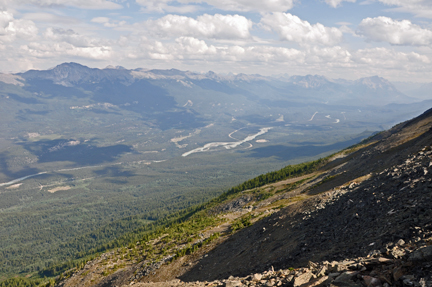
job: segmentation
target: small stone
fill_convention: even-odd
[[[312,272],[309,271],[299,275],[298,277],[294,278],[294,282],[293,286],[296,287],[309,282],[313,275]]]
[[[404,275],[405,275],[405,270],[401,267],[399,267],[393,270],[393,278],[396,282],[397,281]]]
[[[336,283],[339,282],[347,282],[351,280],[358,274],[358,272],[352,271],[348,271],[341,274],[341,275],[336,278],[334,282]]]
[[[348,269],[346,265],[344,264],[337,264],[336,266],[336,270],[334,271],[339,272],[340,272],[344,271]]]
[[[266,284],[266,286],[271,287],[275,285],[276,281],[273,279],[269,280]]]
[[[403,239],[399,239],[396,244],[400,246],[401,246],[405,245],[405,241]]]
[[[432,245],[430,246],[424,247],[419,249],[412,253],[410,255],[408,260],[414,262],[428,261],[432,261]]]
[[[261,280],[263,276],[261,274],[257,273],[255,275],[254,273],[252,280],[255,281],[260,281]]]
[[[332,262],[328,264],[328,268],[330,272],[336,272],[337,270],[338,262],[336,261],[332,261]]]
[[[321,277],[325,275],[327,271],[327,267],[326,266],[322,266],[324,267],[320,268],[316,275],[317,277]]]
[[[311,261],[309,261],[308,264],[309,269],[316,269],[318,266],[319,265]]]
[[[382,286],[382,285],[381,281],[377,278],[369,276],[362,276],[363,279],[366,285],[366,286],[371,287],[375,287]]]
[[[394,262],[394,260],[383,257],[381,257],[377,260],[381,263],[383,263],[390,264]]]
[[[325,277],[321,277],[313,280],[307,283],[302,285],[301,287],[313,287],[318,286],[322,284],[327,280],[330,278],[327,276],[323,276]]]
[[[402,249],[397,247],[394,247],[393,250],[392,249],[390,253],[394,258],[399,259],[397,258],[402,258],[406,254],[405,250]]]
[[[327,275],[331,278],[335,278],[341,275],[341,273],[339,272],[334,272]]]
[[[225,284],[226,287],[234,287],[243,286],[243,283],[242,285],[241,281],[234,280],[232,281],[227,281]]]

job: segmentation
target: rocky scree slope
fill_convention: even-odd
[[[320,171],[303,178],[295,188],[283,189],[264,201],[259,201],[250,196],[246,191],[217,208],[222,216],[228,217],[234,213],[239,218],[249,215],[263,214],[250,226],[233,233],[229,232],[208,246],[194,253],[174,260],[168,256],[156,266],[140,264],[118,271],[99,282],[96,286],[120,286],[124,285],[147,286],[360,286],[432,286],[432,276],[432,109],[417,118],[401,124],[368,140],[361,146],[338,154]],[[71,284],[75,278],[88,271],[80,271],[67,280],[60,283],[60,286],[84,286]],[[278,185],[274,184],[261,189],[278,190]],[[87,270],[94,263],[88,262]],[[88,281],[85,286],[93,286]]]

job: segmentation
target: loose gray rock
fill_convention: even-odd
[[[413,262],[432,261],[432,245],[430,246],[429,246],[421,248],[410,254],[409,259],[409,260]]]

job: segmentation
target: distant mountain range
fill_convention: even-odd
[[[294,76],[286,78],[281,78],[257,75],[238,74],[234,75],[222,75],[210,72],[203,74],[173,69],[167,70],[152,70],[140,69],[128,70],[122,67],[115,67],[109,66],[104,69],[91,68],[75,63],[64,63],[49,70],[32,70],[22,73],[14,74],[24,81],[34,83],[35,80],[50,80],[55,84],[67,87],[73,87],[104,82],[117,82],[127,86],[139,81],[174,80],[191,88],[195,85],[208,90],[229,90],[233,93],[241,93],[243,89],[252,94],[255,92],[248,85],[264,84],[271,87],[274,95],[291,95],[296,97],[300,96],[302,102],[307,101],[360,106],[385,105],[391,103],[411,103],[419,100],[402,93],[390,82],[382,77],[374,76],[351,81],[342,79],[332,80],[319,75]]]

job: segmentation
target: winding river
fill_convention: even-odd
[[[213,148],[215,148],[221,146],[225,147],[227,149],[231,149],[236,147],[242,144],[253,140],[257,137],[266,133],[271,129],[273,128],[270,127],[266,127],[268,128],[261,128],[259,132],[256,134],[248,136],[244,139],[240,141],[234,142],[217,142],[209,143],[203,146],[182,154],[183,157],[186,157],[191,154],[200,152],[204,152],[208,151]]]

